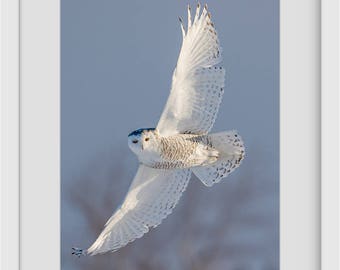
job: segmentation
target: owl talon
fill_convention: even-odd
[[[83,249],[79,249],[79,248],[72,247],[72,255],[74,255],[78,257],[79,259],[81,256],[85,256],[86,255]]]

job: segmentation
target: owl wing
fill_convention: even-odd
[[[186,32],[182,23],[181,26],[183,36],[183,40],[177,64],[172,77],[172,87],[164,110],[158,123],[157,128],[161,135],[167,136],[179,133],[183,133],[204,134],[209,132],[216,118],[219,106],[221,102],[224,90],[224,85],[225,71],[223,67],[215,66],[222,61],[221,50],[217,34],[206,6],[200,14],[200,5],[198,4],[194,20],[192,23],[191,16],[190,7],[188,7],[188,28]]]
[[[190,178],[191,173],[189,169],[183,170],[165,170],[155,169],[140,165],[136,175],[122,204],[107,222],[104,229],[96,240],[86,252],[89,255],[115,251],[138,238],[142,237],[150,228],[158,226],[162,221],[166,217],[170,214],[177,203],[182,193],[186,188]]]

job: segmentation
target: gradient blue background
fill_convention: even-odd
[[[245,141],[247,158],[238,170],[219,184],[209,189],[193,178],[174,213],[163,224],[143,238],[116,253],[92,258],[74,258],[69,254],[72,246],[88,247],[95,239],[106,221],[124,196],[137,168],[137,160],[127,147],[127,133],[141,127],[155,127],[167,98],[182,39],[178,18],[180,16],[186,21],[186,1],[162,1],[62,0],[61,13],[61,132],[62,144],[61,148],[62,202],[61,209],[62,269],[247,269],[262,270],[279,269],[279,0],[247,0],[207,1],[223,48],[224,66],[226,70],[226,85],[224,98],[213,131],[237,129]],[[189,1],[194,7],[197,2]]]

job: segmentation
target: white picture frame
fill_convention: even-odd
[[[340,65],[340,55],[339,51],[340,45],[340,6],[339,1],[323,0],[321,18],[322,16],[321,35],[321,86],[322,92],[321,101],[322,112],[321,123],[321,143],[321,177],[322,181],[321,192],[322,203],[321,208],[321,225],[322,231],[321,248],[322,246],[321,255],[322,269],[340,269],[340,250],[339,246],[340,242],[340,206],[339,194],[340,187],[339,183],[340,175],[339,170],[340,166],[339,152],[340,146],[339,141],[340,131],[339,104],[340,97],[339,93],[340,87],[339,81],[340,75],[339,63]]]
[[[312,1],[281,0],[280,54],[281,82],[281,115],[280,119],[281,139],[280,187],[281,191],[280,224],[280,269],[320,269],[324,270],[339,269],[339,96],[339,2],[334,0]],[[1,228],[1,269],[60,269],[59,244],[59,128],[60,50],[60,4],[58,0],[45,1],[39,0],[22,1],[16,0],[3,0],[1,4],[1,87]],[[322,137],[322,151],[319,144]],[[297,133],[300,139],[296,140]]]

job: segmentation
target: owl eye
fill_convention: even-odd
[[[138,143],[138,140],[134,140],[132,141],[134,144]]]
[[[149,141],[149,138],[145,138],[145,141]]]

